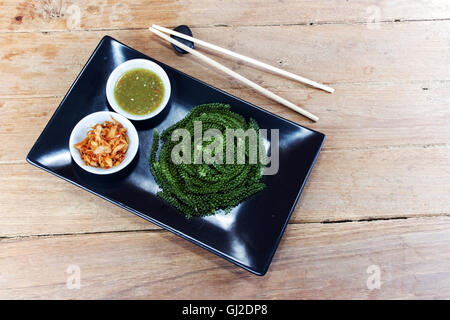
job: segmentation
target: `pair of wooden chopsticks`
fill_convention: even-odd
[[[285,99],[262,87],[223,65],[193,49],[176,40],[161,32],[162,31],[187,40],[191,41],[200,45],[220,52],[248,62],[273,72],[304,83],[331,93],[335,90],[332,88],[327,86],[286,71],[272,66],[259,61],[206,42],[183,34],[157,25],[153,25],[148,29],[163,39],[164,39],[199,58],[205,62],[213,66],[249,86],[266,96],[280,103],[314,121],[319,121],[318,117],[305,110]]]

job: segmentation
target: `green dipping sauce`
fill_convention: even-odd
[[[164,86],[160,77],[153,72],[143,68],[136,68],[125,73],[117,82],[114,89],[114,97],[118,105],[125,111],[134,115],[146,115],[154,111],[161,103],[164,97]]]

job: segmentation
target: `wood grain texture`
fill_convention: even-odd
[[[280,65],[287,70],[326,84],[355,83],[364,82],[368,83],[419,82],[423,83],[450,80],[448,71],[441,66],[450,64],[449,45],[450,35],[447,31],[450,27],[450,21],[420,22],[385,25],[378,30],[371,30],[362,25],[321,25],[313,27],[305,26],[214,28],[197,28],[192,31],[200,38],[271,64]],[[63,96],[100,40],[106,33],[102,31],[91,32],[67,32],[47,34],[36,33],[0,34],[0,56],[3,61],[0,65],[0,97],[35,96]],[[243,88],[237,81],[210,68],[192,56],[177,56],[169,45],[146,30],[125,31],[107,33],[130,46],[167,64],[222,89]],[[306,91],[312,95],[331,95],[284,78],[261,71],[218,55],[211,55],[219,62],[230,67],[235,71],[265,87],[281,87]],[[212,54],[206,50],[201,52]]]
[[[307,89],[295,89],[278,87],[274,89],[288,99],[299,101],[310,110],[321,115],[321,120],[317,123],[311,123],[296,113],[261,96],[249,89],[234,88],[227,91],[292,121],[305,125],[326,134],[327,138],[324,149],[380,148],[384,147],[413,145],[420,146],[442,145],[450,142],[450,109],[448,105],[450,98],[450,82],[421,82],[405,84],[398,83],[388,84],[339,84],[335,93],[331,95],[312,92]],[[26,155],[47,123],[63,97],[50,97],[48,98],[0,98],[0,142],[0,163],[24,162]],[[21,143],[16,143],[20,139]]]
[[[0,240],[0,298],[58,298],[185,299],[246,299],[250,298],[271,299],[362,298],[366,299],[395,298],[450,298],[450,232],[450,218],[415,219],[333,224],[310,224],[289,226],[276,254],[272,265],[265,277],[255,276],[198,247],[167,232],[144,232],[10,239]],[[373,264],[380,268],[381,289],[369,290],[366,283],[369,276],[366,269]],[[68,266],[80,267],[81,289],[66,289]]]
[[[353,299],[450,298],[450,144],[450,79],[447,67],[450,63],[450,4],[447,0],[385,1],[366,0],[356,1],[259,1],[132,1],[42,0],[24,1],[0,0],[0,169],[0,298],[161,298],[165,299],[182,298],[224,299],[231,298],[304,299],[308,298]],[[326,133],[327,140],[290,222],[267,275],[263,278],[255,276],[194,245],[84,191],[25,163],[27,153],[99,41],[107,34],[169,65],[288,119]],[[201,51],[250,79],[318,115],[322,119],[315,124],[265,98],[189,56],[176,56],[169,45],[151,35],[146,29],[152,23],[172,27],[183,23],[193,27],[194,36],[334,87],[337,91],[331,95],[253,68],[206,50]],[[67,269],[71,264],[81,268],[81,290],[67,290]],[[381,268],[381,290],[368,290],[366,283],[370,264]]]
[[[447,105],[450,100],[450,82],[445,80],[422,80],[377,82],[365,81],[336,83],[336,93],[330,95],[258,71],[257,79],[292,101],[298,100],[322,118],[317,124],[311,124],[293,112],[268,100],[252,91],[228,81],[226,77],[217,74],[191,59],[192,65],[186,63],[185,57],[177,57],[164,44],[154,43],[146,51],[159,50],[158,54],[165,59],[173,58],[176,66],[204,78],[210,75],[219,87],[229,87],[228,91],[289,119],[307,125],[325,133],[328,137],[321,155],[292,219],[293,222],[314,222],[450,214],[450,202],[444,197],[449,188],[449,169],[446,164],[449,160],[448,143],[450,136],[450,110]],[[50,78],[44,73],[35,80],[31,74],[24,74],[24,83],[28,82],[31,89],[18,95],[0,98],[1,121],[0,136],[5,143],[0,146],[0,163],[22,163],[35,140],[49,119],[62,97],[33,97],[38,93],[36,86],[42,86],[42,92],[53,86],[56,93],[62,95],[67,89],[60,84],[67,81],[67,88],[76,75],[71,69],[79,70],[90,52],[85,54],[75,49],[75,43],[80,41],[78,34],[55,34],[51,41],[57,50],[53,52],[47,52],[51,47],[43,45],[38,48],[34,57],[37,66],[45,65],[47,72],[54,75]],[[59,187],[76,196],[80,201],[85,193],[60,181],[54,183],[57,187],[49,192],[54,196],[42,204],[42,210],[31,210],[30,203],[18,201],[22,195],[19,190],[33,194],[37,191],[25,180],[12,183],[18,190],[15,196],[4,200],[4,210],[15,210],[24,214],[5,218],[8,222],[3,224],[2,235],[92,232],[153,228],[151,224],[136,221],[131,215],[97,198],[81,211],[76,204],[57,200]],[[48,223],[46,218],[49,211],[65,221],[72,221],[74,216],[79,218],[77,224],[56,222]],[[33,175],[37,171],[22,165],[13,166],[19,176]],[[69,52],[75,53],[80,65],[76,68],[63,58]],[[448,46],[441,34],[434,50],[441,51]],[[41,173],[36,179],[47,179],[50,186],[56,178]],[[58,70],[51,57],[58,59],[68,69]],[[110,225],[108,213],[111,209],[119,222]],[[237,64],[236,69],[254,74],[254,69]],[[442,72],[441,65],[430,61],[432,71]],[[88,32],[92,37],[90,41],[97,41],[102,33]],[[4,179],[11,180],[10,167],[4,170]],[[437,30],[448,22],[439,22],[430,29]],[[11,67],[15,59],[24,56],[18,53],[6,65]],[[44,39],[44,35],[24,34],[24,39],[35,36]],[[26,224],[24,216],[35,220],[34,224]],[[295,26],[289,32],[297,32],[303,27]],[[67,46],[63,45],[68,37],[74,37]],[[59,50],[67,51],[62,55],[53,55]],[[129,36],[128,32],[120,31],[119,35]],[[128,225],[119,221],[125,220],[134,222]],[[402,27],[398,33],[403,34],[406,29]],[[418,174],[423,175],[424,179],[416,179]],[[7,81],[4,75],[7,86],[15,81]],[[17,89],[11,88],[11,93],[17,93]],[[245,44],[241,31],[240,41]],[[320,26],[331,30],[332,26]],[[246,31],[253,28],[240,28]],[[323,199],[324,193],[330,196]],[[137,42],[138,36],[132,36]],[[361,50],[360,57],[366,51]],[[411,159],[417,160],[411,165]],[[358,26],[343,26],[353,28]]]
[[[192,0],[167,1],[149,0],[132,1],[128,0],[118,2],[109,0],[94,1],[80,0],[39,0],[25,1],[3,0],[0,9],[0,32],[48,31],[146,28],[153,23],[166,26],[176,26],[180,24],[201,27],[224,25],[236,26],[243,25],[263,25],[333,23],[370,23],[374,21],[396,21],[430,19],[450,19],[450,8],[448,2],[444,0],[425,1],[421,0],[411,1],[403,0],[389,1],[364,0],[353,2],[334,0],[323,1],[293,0],[224,1]]]
[[[450,215],[450,202],[448,198],[450,191],[450,153],[448,147],[432,146],[434,147],[407,147],[366,150],[331,150],[322,152],[290,221],[293,223],[398,218],[402,217]],[[0,165],[0,208],[2,212],[15,212],[10,215],[0,215],[0,236],[54,234],[152,229],[158,229],[154,225],[134,216],[130,213],[115,206],[80,189],[26,164]]]
[[[27,164],[0,165],[0,213],[0,237],[9,236],[32,235],[39,235],[96,232],[107,232],[129,230],[140,230],[159,229],[159,227],[140,218],[79,188]]]
[[[294,221],[329,221],[350,220],[437,215],[450,215],[450,203],[448,195],[450,194],[450,154],[448,146],[442,147],[426,147],[398,148],[394,147],[385,149],[361,150],[324,151],[319,157],[317,165],[310,178],[295,213]]]

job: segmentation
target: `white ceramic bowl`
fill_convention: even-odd
[[[133,59],[125,62],[116,67],[110,75],[107,82],[106,89],[106,93],[107,99],[112,108],[118,113],[132,120],[145,120],[156,116],[164,109],[167,104],[171,94],[171,88],[169,79],[165,71],[157,64],[149,60],[143,59]],[[142,68],[153,72],[161,78],[164,88],[164,96],[160,105],[151,113],[144,115],[136,115],[128,113],[119,106],[114,97],[114,89],[117,82],[122,76],[125,73],[133,69],[137,69],[138,68]]]
[[[69,141],[69,146],[71,155],[75,162],[83,169],[91,173],[102,175],[111,174],[121,170],[131,163],[137,152],[139,144],[139,138],[136,130],[133,124],[128,119],[121,115],[110,111],[102,111],[90,114],[79,121],[72,131]],[[74,146],[77,143],[81,142],[86,136],[91,127],[97,124],[102,123],[105,121],[112,121],[111,116],[125,128],[127,129],[127,133],[129,140],[129,145],[123,161],[117,166],[107,169],[89,166],[84,164],[79,152]]]

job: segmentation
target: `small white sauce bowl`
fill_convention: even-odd
[[[126,118],[120,114],[108,111],[103,111],[97,112],[88,115],[79,121],[72,131],[69,140],[69,147],[71,155],[75,162],[83,169],[91,173],[102,175],[111,174],[121,170],[131,163],[137,152],[139,144],[139,137],[133,124]],[[92,129],[92,126],[108,121],[112,121],[111,116],[125,128],[126,128],[129,141],[128,148],[123,161],[119,165],[107,169],[85,165],[78,150],[73,146],[82,141],[87,135],[88,131]]]
[[[118,113],[132,120],[145,120],[156,116],[164,109],[168,102],[171,94],[171,85],[167,73],[157,64],[149,60],[143,59],[133,59],[125,62],[116,67],[110,75],[107,82],[106,89],[106,93],[107,99],[112,108]],[[148,114],[142,115],[135,115],[127,112],[119,106],[114,96],[114,89],[117,83],[124,74],[129,71],[138,68],[142,68],[154,72],[162,80],[164,88],[164,96],[162,101],[156,109]]]

